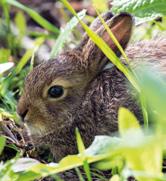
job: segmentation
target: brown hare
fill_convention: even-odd
[[[119,107],[123,106],[129,109],[137,116],[140,121],[142,120],[142,113],[138,101],[136,101],[131,90],[129,89],[128,82],[125,76],[113,65],[109,68],[104,67],[110,62],[106,57],[86,34],[78,47],[72,50],[62,53],[53,60],[42,63],[36,67],[30,72],[25,81],[25,86],[23,94],[20,99],[18,104],[17,111],[27,126],[30,131],[32,139],[35,145],[45,144],[49,146],[56,160],[59,160],[69,154],[73,154],[77,153],[77,149],[75,135],[76,126],[79,130],[86,146],[90,145],[96,135],[110,135],[118,129],[117,114]],[[164,60],[157,62],[166,67],[166,43],[166,39],[161,39],[161,41],[154,40],[145,43],[141,42],[131,46],[125,51],[133,64],[133,65],[138,65],[140,56],[141,59],[153,63],[156,59]],[[132,18],[129,14],[123,13],[117,16],[113,17],[111,13],[107,12],[102,16],[120,43],[123,48],[125,48],[130,38],[133,24]],[[120,57],[120,53],[100,21],[98,17],[91,25],[91,29],[97,33],[114,51]]]

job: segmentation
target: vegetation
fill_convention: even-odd
[[[165,145],[166,135],[165,129],[166,123],[166,86],[164,81],[164,77],[156,77],[153,71],[146,68],[135,72],[124,65],[121,61],[101,38],[86,25],[83,20],[90,21],[94,18],[86,15],[85,9],[77,14],[67,0],[61,0],[63,15],[66,9],[75,16],[69,20],[64,29],[59,29],[32,9],[16,0],[0,0],[0,6],[2,10],[0,21],[0,129],[0,134],[2,131],[2,136],[0,136],[0,152],[2,161],[0,165],[0,180],[5,181],[27,181],[44,178],[51,175],[56,180],[62,180],[55,174],[75,168],[80,180],[84,180],[82,173],[78,167],[82,166],[88,181],[92,180],[93,171],[90,168],[90,163],[94,169],[101,170],[111,170],[112,175],[110,181],[127,180],[131,175],[140,181],[161,181],[166,180],[166,176],[164,172],[163,160],[165,159],[166,143]],[[41,46],[49,40],[54,42],[52,48],[49,53],[49,57],[52,58],[56,56],[69,41],[69,47],[73,42],[69,38],[69,34],[73,34],[74,44],[80,39],[80,35],[77,29],[79,23],[96,44],[105,54],[124,74],[139,93],[139,97],[142,103],[142,108],[144,115],[144,119],[145,129],[140,126],[135,116],[125,108],[120,108],[118,119],[120,136],[108,137],[110,136],[97,136],[91,146],[86,151],[78,129],[76,133],[79,154],[65,157],[58,164],[54,163],[48,164],[26,157],[25,144],[18,142],[15,136],[17,133],[13,134],[11,130],[4,124],[8,121],[14,125],[21,129],[21,123],[16,113],[16,106],[18,98],[22,92],[24,78],[33,67],[35,57],[37,57]],[[166,0],[155,0],[151,1],[147,0],[130,1],[122,0],[113,0],[112,5],[112,10],[115,14],[121,12],[128,12],[136,17],[136,24],[141,25],[136,27],[133,33],[132,42],[144,39],[150,39],[166,30]],[[39,24],[45,31],[30,30],[27,21],[27,17],[29,17]],[[98,15],[102,12],[106,10],[106,6],[99,6],[100,0],[93,0],[94,5]],[[4,157],[6,148],[10,148],[10,152],[14,152],[14,155],[9,158]],[[23,43],[25,38],[33,44],[30,48]],[[128,60],[123,50],[116,41],[116,43],[127,62]],[[14,18],[11,16],[10,12],[13,8],[17,8]],[[95,175],[102,180],[109,180],[100,174]],[[149,118],[153,119],[153,128],[149,123]],[[5,129],[10,135],[3,135]],[[115,39],[109,29],[108,31],[111,37]],[[107,25],[103,22],[103,23],[108,30]],[[54,162],[50,157],[49,161]]]

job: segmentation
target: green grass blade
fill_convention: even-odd
[[[5,18],[6,23],[8,27],[8,30],[10,30],[10,21],[9,8],[7,2],[6,4],[6,0],[2,0],[0,3],[0,4],[2,7]]]
[[[22,13],[21,11],[17,13],[15,17],[14,21],[17,27],[19,32],[18,36],[18,40],[21,41],[21,39],[25,36],[27,28],[25,14],[24,16],[23,11]]]
[[[147,110],[147,104],[145,96],[142,94],[142,91],[139,96],[139,97],[141,104],[142,111],[143,115],[143,117],[145,128],[148,128],[149,124],[149,118]]]
[[[20,72],[22,69],[26,64],[31,57],[33,53],[33,50],[31,49],[29,50],[27,50],[23,56],[20,61],[17,65],[14,72],[17,74],[20,73]]]
[[[128,64],[129,64],[129,61],[127,56],[124,51],[122,47],[114,35],[109,27],[101,16],[97,9],[96,10],[97,14],[100,20],[107,31],[109,35],[120,51],[122,55]]]
[[[32,57],[32,61],[33,59],[34,55],[34,54],[42,43],[43,43],[45,39],[42,37],[38,38],[35,42],[35,47],[32,49],[27,50],[26,52],[17,65],[14,71],[15,74],[21,73],[20,72],[22,69],[26,64],[31,57]],[[33,65],[33,61],[32,62],[31,65]]]
[[[1,154],[5,146],[6,140],[6,138],[2,136],[0,138],[0,154]],[[0,116],[1,116],[1,115],[0,114]],[[1,119],[1,121],[2,121],[2,120]]]
[[[28,14],[30,15],[33,20],[34,20],[43,27],[48,30],[56,34],[57,36],[59,33],[59,29],[57,28],[41,16],[35,11],[30,8],[27,7],[17,1],[13,0],[6,0],[7,3],[16,7],[23,10]]]
[[[83,152],[85,149],[85,147],[80,134],[78,128],[76,128],[76,137],[78,149],[79,153],[83,153]]]
[[[75,170],[79,178],[79,181],[85,181],[85,180],[82,175],[80,170],[78,169],[80,168],[75,168]]]
[[[55,44],[52,49],[50,58],[54,58],[62,49],[65,42],[69,35],[72,31],[73,29],[78,23],[79,22],[77,18],[75,17],[73,17],[67,24],[65,28],[62,30],[61,31],[61,32],[57,39]],[[77,14],[77,16],[80,18],[78,19],[83,19],[86,14],[86,10],[82,10],[82,11]]]
[[[92,181],[92,179],[89,165],[87,161],[85,160],[83,164],[83,167],[86,174],[87,178],[88,181]]]

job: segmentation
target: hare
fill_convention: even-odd
[[[58,161],[68,154],[73,154],[77,153],[77,148],[75,136],[75,129],[78,128],[85,144],[87,148],[92,142],[96,134],[97,135],[110,135],[118,130],[117,114],[119,107],[123,106],[127,108],[135,114],[140,121],[143,119],[139,103],[133,96],[133,91],[129,88],[127,79],[122,72],[121,72],[113,65],[109,68],[105,68],[109,61],[99,48],[95,45],[91,39],[85,34],[81,43],[74,49],[62,53],[53,60],[46,62],[44,62],[37,66],[30,72],[25,81],[24,91],[18,103],[17,112],[26,124],[30,132],[34,145],[39,145],[44,144],[49,146],[56,160]],[[136,66],[140,63],[137,55],[146,59],[150,58],[149,62],[154,61],[158,59],[163,60],[163,67],[165,66],[164,61],[166,58],[166,40],[161,39],[160,43],[154,40],[146,44],[142,42],[131,46],[126,50],[127,55],[131,58],[131,62]],[[113,17],[110,11],[102,15],[103,18],[124,49],[126,47],[132,32],[133,21],[131,16],[125,12]],[[113,50],[120,57],[120,53],[108,34],[104,27],[98,18],[91,24],[91,29],[97,33]]]

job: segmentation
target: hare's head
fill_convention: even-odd
[[[61,54],[54,59],[43,63],[34,68],[32,72],[30,72],[25,81],[25,86],[23,94],[19,101],[17,110],[19,115],[20,115],[30,129],[32,135],[38,135],[39,137],[43,137],[48,134],[53,133],[56,137],[56,134],[66,127],[71,125],[74,117],[77,112],[82,101],[91,82],[109,61],[108,60],[101,51],[92,41],[86,34],[78,47],[70,51],[65,52]],[[120,43],[124,49],[130,37],[132,26],[132,19],[130,15],[124,13],[114,17],[112,17],[112,14],[108,12],[109,13],[104,14],[103,17],[109,27]],[[91,29],[97,33],[114,51],[116,54],[120,54],[117,48],[113,42],[102,24],[98,18],[91,24]]]

